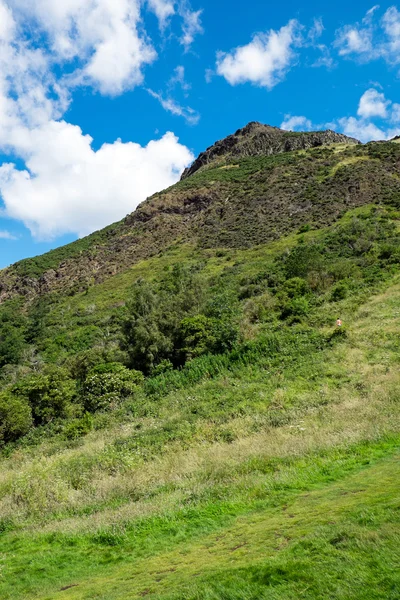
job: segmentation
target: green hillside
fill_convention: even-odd
[[[364,599],[397,600],[400,596],[398,568],[400,556],[399,504],[400,292],[400,145],[388,142],[363,145],[332,138],[334,132],[288,137],[253,123],[205,152],[177,185],[147,201],[124,221],[52,253],[14,265],[0,274],[0,599],[9,600],[154,598],[159,600]]]

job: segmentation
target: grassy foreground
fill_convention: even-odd
[[[96,599],[104,600],[146,598],[183,600],[334,599],[398,599],[400,595],[399,451],[400,443],[399,412],[400,386],[399,364],[400,286],[394,282],[380,295],[372,298],[348,319],[348,336],[331,347],[323,347],[304,358],[255,368],[247,364],[186,389],[170,391],[157,406],[157,411],[92,433],[75,445],[57,446],[57,441],[46,442],[39,450],[20,449],[3,462],[0,480],[0,597],[5,600]],[[139,430],[155,451],[138,457],[134,443]],[[182,424],[188,421],[182,403],[190,407],[192,397],[199,413],[186,432]],[[180,418],[179,436],[172,435]],[[207,398],[214,411],[207,413]],[[234,398],[241,409],[233,411]],[[222,420],[214,406],[221,407]]]

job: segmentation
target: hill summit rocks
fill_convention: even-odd
[[[291,132],[257,122],[250,122],[248,125],[222,140],[218,141],[204,152],[202,152],[190,167],[185,170],[182,176],[182,180],[193,174],[203,167],[215,162],[222,158],[246,156],[271,155],[300,150],[305,150],[320,146],[340,143],[351,144],[360,144],[359,140],[335,132],[331,130],[311,132]]]

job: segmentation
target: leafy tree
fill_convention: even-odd
[[[73,403],[76,396],[76,382],[69,378],[68,370],[56,366],[48,365],[41,372],[32,374],[27,377],[20,380],[17,384],[12,387],[12,392],[17,396],[28,401],[31,407],[34,419],[35,425],[47,423],[56,418],[64,418],[72,416],[77,408]]]
[[[310,289],[308,284],[306,280],[297,276],[286,281],[283,287],[283,291],[286,293],[289,298],[298,298],[304,296],[309,293]]]
[[[218,333],[216,320],[201,314],[191,317],[187,317],[181,321],[180,332],[182,340],[182,350],[185,355],[185,361],[209,352],[213,351],[216,345]]]
[[[2,311],[0,318],[0,367],[1,367],[7,364],[18,364],[22,358],[23,352],[26,347],[25,336],[26,319],[22,316],[16,307],[9,307]]]
[[[292,278],[305,278],[312,271],[319,271],[323,266],[323,259],[319,247],[314,244],[300,244],[292,250],[286,259],[285,266],[286,277],[289,279]]]
[[[31,307],[28,314],[28,319],[25,337],[27,342],[31,344],[37,344],[45,332],[46,328],[46,317],[49,312],[48,300],[40,297]]]
[[[7,391],[3,391],[0,395],[0,443],[7,443],[16,440],[28,432],[32,424],[32,412],[29,403],[25,400],[17,397]]]
[[[82,391],[84,406],[87,411],[92,412],[109,408],[118,403],[123,399],[133,395],[138,390],[138,386],[143,382],[143,374],[137,371],[130,370],[118,363],[111,363],[99,365],[92,370],[84,383]]]

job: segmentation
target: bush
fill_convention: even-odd
[[[92,430],[93,426],[93,418],[89,413],[85,413],[83,417],[79,419],[75,419],[65,425],[63,432],[63,436],[68,440],[73,440],[78,439],[83,436],[87,434]]]
[[[215,319],[202,315],[197,315],[193,317],[188,317],[182,320],[180,328],[180,333],[182,340],[183,351],[185,355],[185,361],[212,351],[216,344],[217,338],[216,323]]]
[[[30,403],[35,423],[37,425],[48,423],[56,418],[67,418],[73,416],[77,407],[72,404],[76,396],[76,382],[69,378],[68,370],[55,366],[46,366],[41,372],[29,375],[12,387],[12,393]]]
[[[283,287],[284,292],[288,295],[289,298],[298,298],[304,296],[309,293],[310,289],[308,284],[306,280],[297,276],[286,281]]]
[[[299,298],[294,298],[283,304],[281,311],[281,317],[285,319],[292,318],[292,322],[296,322],[300,320],[298,319],[305,316],[310,312],[309,304],[306,298],[301,297]],[[295,318],[293,321],[293,317]]]
[[[6,443],[14,441],[26,434],[29,430],[32,424],[32,413],[31,408],[28,402],[7,392],[2,392],[0,395],[0,443]]]
[[[138,371],[130,370],[118,363],[111,363],[109,364],[99,365],[91,371],[83,385],[82,392],[84,407],[88,412],[95,412],[99,410],[106,410],[112,408],[121,402],[125,398],[131,396],[138,390],[138,386],[142,383],[144,379],[142,373]]]
[[[340,281],[333,289],[331,295],[331,299],[334,303],[335,302],[342,300],[346,298],[348,294],[348,287],[345,283],[341,282]]]

